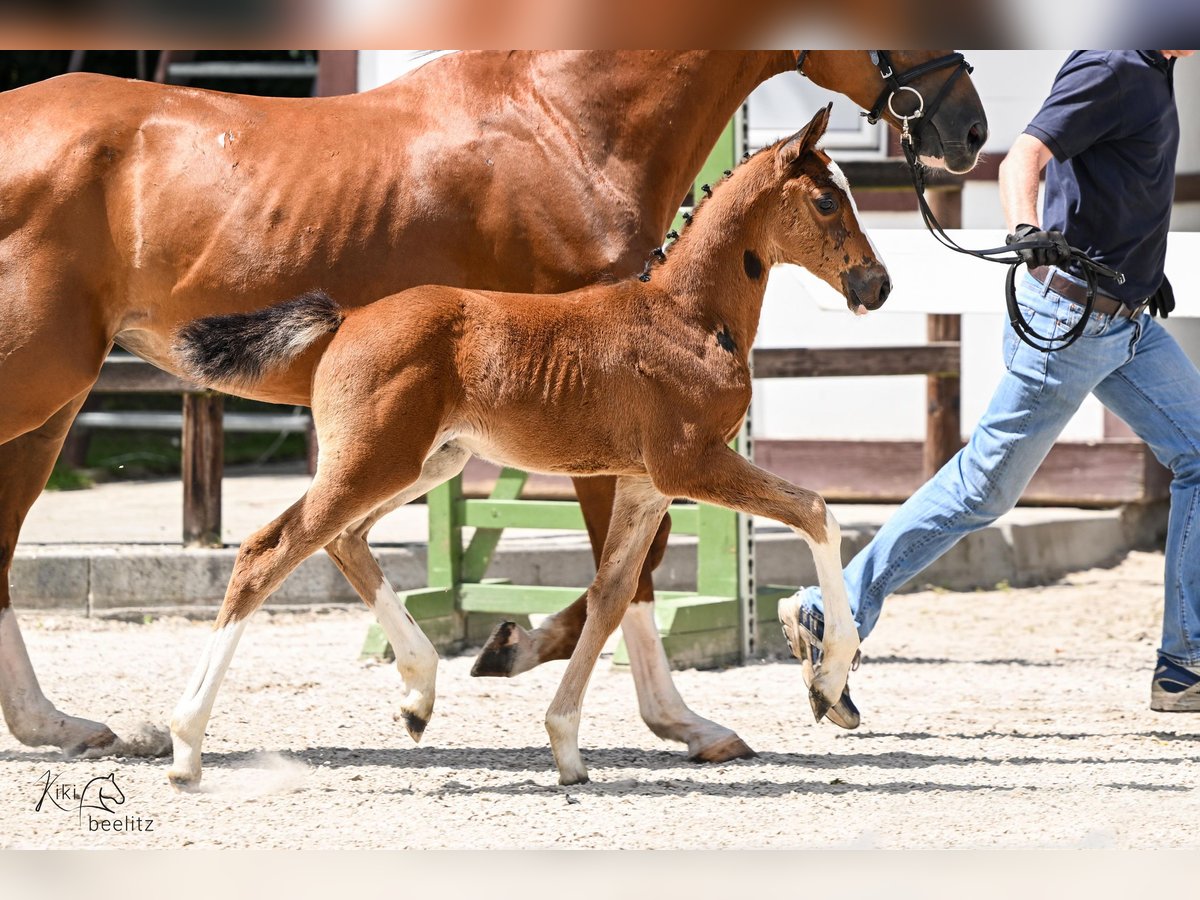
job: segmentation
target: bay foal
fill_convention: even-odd
[[[546,720],[562,784],[587,780],[576,741],[582,697],[601,648],[627,612],[644,558],[672,497],[687,497],[789,524],[812,548],[827,604],[824,658],[809,695],[818,720],[840,696],[858,641],[842,584],[839,528],[820,496],[760,470],[728,447],[744,416],[752,393],[748,357],[755,336],[769,267],[798,262],[842,292],[855,313],[881,305],[891,287],[886,272],[857,223],[844,177],[815,144],[829,121],[826,107],[802,131],[749,159],[718,187],[664,262],[640,277],[557,295],[496,294],[441,286],[418,287],[345,312],[323,293],[310,294],[260,312],[201,319],[183,328],[176,343],[179,365],[200,381],[237,392],[268,378],[311,387],[311,403],[322,450],[313,483],[302,499],[243,544],[208,647],[174,714],[172,782],[181,787],[197,784],[201,771],[200,745],[218,687],[249,616],[301,561],[324,546],[376,614],[394,649],[407,692],[400,708],[411,736],[419,740],[433,708],[437,655],[373,562],[364,538],[377,517],[458,473],[471,453],[531,471],[618,477],[611,528],[587,602],[587,619]]]

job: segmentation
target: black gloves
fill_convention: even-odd
[[[1175,300],[1173,290],[1165,274],[1161,284],[1155,293],[1149,298],[1148,309],[1151,315],[1164,319],[1168,319],[1168,314],[1175,309]]]
[[[1006,245],[1011,245],[1018,242],[1035,241],[1046,243],[1043,247],[1019,249],[1015,251],[1022,261],[1030,268],[1045,266],[1060,266],[1070,259],[1071,251],[1063,234],[1058,231],[1042,231],[1029,224],[1019,224],[1014,232],[1006,237]]]

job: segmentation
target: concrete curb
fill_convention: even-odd
[[[66,611],[88,615],[216,608],[224,594],[237,554],[236,547],[192,551],[169,545],[75,545],[19,547],[11,572],[11,592],[18,609]],[[1030,524],[996,524],[967,537],[909,586],[909,590],[930,585],[958,591],[992,588],[1003,583],[1020,586],[1052,582],[1070,572],[1116,563],[1132,548],[1160,546],[1166,519],[1165,504],[1099,512],[1066,510]],[[591,549],[583,536],[524,538],[502,541],[489,575],[531,585],[586,585],[594,573]],[[301,565],[271,598],[269,608],[355,603],[358,598],[323,551]],[[756,576],[760,584],[811,584],[816,580],[809,550],[785,528],[757,530]],[[399,591],[425,586],[426,544],[377,545],[374,550],[387,577]],[[674,538],[655,579],[660,589],[694,590],[695,539]],[[843,526],[843,559],[847,561],[870,540],[878,525],[849,523]]]

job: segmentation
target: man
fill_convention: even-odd
[[[1029,268],[1018,277],[1017,297],[1022,313],[1037,333],[1061,336],[1078,323],[1086,297],[1086,283],[1069,263],[1065,248],[1070,245],[1125,275],[1124,284],[1101,278],[1093,314],[1082,335],[1072,346],[1044,353],[1022,342],[1009,324],[1003,341],[1006,373],[966,446],[914,495],[847,566],[844,575],[861,638],[874,628],[885,598],[919,573],[967,534],[987,525],[1014,506],[1055,440],[1090,391],[1129,424],[1173,474],[1167,541],[1163,635],[1152,685],[1152,710],[1200,712],[1200,374],[1171,336],[1145,310],[1165,318],[1175,303],[1163,270],[1174,187],[1179,128],[1173,88],[1174,61],[1196,51],[1075,51],[1058,73],[1049,98],[1000,166],[999,183],[1010,242],[1042,238],[1054,247],[1018,251]],[[779,605],[779,618],[808,683],[820,658],[823,617],[819,588],[806,588]],[[860,719],[847,691],[828,716],[841,727],[854,728]],[[1036,205],[1041,169],[1046,168],[1044,214],[1039,226]]]

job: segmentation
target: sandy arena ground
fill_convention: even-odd
[[[602,659],[588,695],[581,737],[592,784],[559,788],[541,719],[565,663],[553,663],[511,682],[470,679],[468,655],[444,661],[437,710],[420,748],[392,720],[400,690],[395,669],[356,660],[369,615],[364,610],[258,615],[244,637],[209,726],[202,793],[177,796],[166,783],[166,759],[65,761],[57,753],[27,749],[0,733],[0,847],[694,848],[709,847],[1200,847],[1200,716],[1154,714],[1148,710],[1149,681],[1160,627],[1162,556],[1135,553],[1116,569],[1087,571],[1051,587],[968,594],[925,592],[895,598],[866,647],[866,660],[851,682],[865,722],[855,733],[812,722],[797,663],[777,661],[717,672],[680,671],[677,684],[696,710],[736,729],[761,755],[719,767],[688,763],[678,749],[653,737],[637,718],[632,679]],[[107,718],[118,729],[147,716],[165,721],[201,649],[208,625],[177,618],[142,624],[29,614],[21,619],[43,686],[66,710]],[[110,772],[126,798],[115,816],[130,830],[100,831],[90,811],[39,803],[47,773],[75,789]]]

